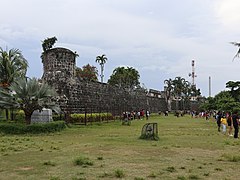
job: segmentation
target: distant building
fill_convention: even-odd
[[[151,89],[150,88],[147,94],[148,96],[152,97],[163,98],[164,96],[163,92],[157,90]]]

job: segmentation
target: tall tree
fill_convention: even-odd
[[[81,68],[76,68],[76,75],[77,77],[86,81],[97,81],[97,77],[98,73],[97,68],[94,66],[90,66],[92,65],[88,64],[86,65]]]
[[[100,74],[101,79],[101,83],[103,83],[103,79],[104,75],[103,73],[104,69],[104,65],[107,61],[108,60],[105,54],[101,55],[100,55],[96,57],[96,62],[100,64],[101,70],[101,76]]]
[[[126,67],[128,68],[122,67],[117,67],[119,68],[115,68],[112,75],[111,74],[109,81],[108,79],[108,83],[112,85],[116,85],[121,88],[124,88],[130,91],[131,90],[138,87],[140,84],[139,80],[140,76],[138,71],[135,69],[131,67]]]
[[[48,85],[43,83],[41,84],[38,82],[36,78],[30,79],[25,78],[21,78],[16,82],[12,83],[9,87],[9,91],[5,91],[7,90],[3,88],[0,89],[0,107],[15,108],[17,108],[23,110],[25,114],[25,118],[26,124],[30,124],[31,123],[31,119],[32,113],[36,110],[41,110],[44,108],[49,108],[54,110],[57,112],[61,111],[60,110],[59,106],[55,104],[53,100],[57,95],[56,91],[53,89]]]
[[[165,96],[166,104],[167,102],[168,111],[171,111],[171,102],[173,90],[173,83],[171,78],[165,80],[164,81],[165,87],[164,85]]]
[[[182,98],[184,90],[184,88],[186,81],[184,78],[180,77],[175,77],[175,79],[173,81],[173,92],[176,99],[176,110],[180,109],[179,108],[179,102]]]

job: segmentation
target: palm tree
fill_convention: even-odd
[[[183,86],[182,96],[182,100],[183,106],[182,104],[183,110],[185,110],[186,104],[186,103],[189,99],[189,98],[191,91],[191,85],[189,81],[186,80],[182,83],[184,83]]]
[[[28,63],[21,53],[21,51],[17,49],[10,49],[9,51],[5,50],[7,51],[3,50],[0,46],[0,87],[2,87],[6,89],[14,82],[16,78],[23,77],[25,77],[28,65]],[[6,109],[6,118],[8,121],[8,109]]]
[[[56,91],[46,84],[40,84],[37,80],[36,78],[30,79],[25,78],[21,78],[17,80],[19,81],[13,83],[8,87],[9,91],[3,88],[0,89],[0,107],[15,108],[17,108],[23,110],[25,114],[25,118],[26,124],[30,124],[31,122],[31,117],[34,111],[37,110],[41,110],[44,108],[49,108],[54,110],[59,113],[60,109],[55,103],[53,100],[57,95]]]
[[[8,51],[4,51],[1,47],[0,49],[0,87],[5,87],[7,88],[14,81],[16,77],[25,77],[28,65],[28,64],[27,60],[26,60],[18,49],[12,49]]]
[[[107,61],[107,58],[105,54],[104,54],[100,56],[97,56],[96,58],[96,62],[100,64],[101,68],[101,76],[100,74],[101,79],[101,83],[103,83],[103,77],[104,77],[103,73],[104,69],[104,65]]]
[[[240,43],[238,42],[229,42],[235,46],[238,46],[239,48],[237,52],[233,58],[233,60],[237,57],[239,57],[240,53]]]
[[[170,79],[166,80],[168,79],[164,80],[165,87],[164,85],[164,89],[165,93],[165,98],[167,103],[168,111],[171,111],[171,100],[173,88],[173,83],[171,77]]]
[[[173,91],[176,98],[176,108],[178,111],[178,100],[181,99],[182,99],[182,94],[183,94],[186,82],[186,80],[184,78],[180,77],[176,77],[173,81],[173,87],[174,85]]]

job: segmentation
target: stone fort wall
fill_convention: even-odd
[[[66,113],[82,113],[86,111],[89,112],[110,112],[114,115],[118,115],[125,111],[132,111],[136,110],[147,109],[152,112],[167,111],[167,105],[164,98],[158,97],[153,97],[146,94],[146,92],[139,90],[128,92],[124,90],[114,86],[105,83],[95,82],[90,82],[82,81],[74,76],[75,70],[75,66],[76,58],[77,54],[67,49],[63,48],[54,48],[47,51],[42,54],[43,72],[42,80],[53,86],[59,94],[60,99],[59,103],[62,110]],[[173,108],[175,103],[173,101]]]

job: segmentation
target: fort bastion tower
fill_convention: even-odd
[[[59,100],[58,101],[60,105],[62,110],[65,111],[68,109],[72,92],[71,91],[72,87],[74,86],[75,80],[74,75],[75,77],[76,58],[77,54],[68,49],[59,47],[57,48],[53,48],[43,52],[42,57],[41,55],[43,66],[43,72],[42,81],[47,83],[55,88],[59,96]]]
[[[76,53],[75,53],[68,49],[64,48],[52,48],[43,53],[41,57],[42,58],[43,68],[43,75],[42,79],[50,84],[53,84],[54,86],[56,80],[59,81],[63,80],[72,79],[73,78],[75,73]]]

